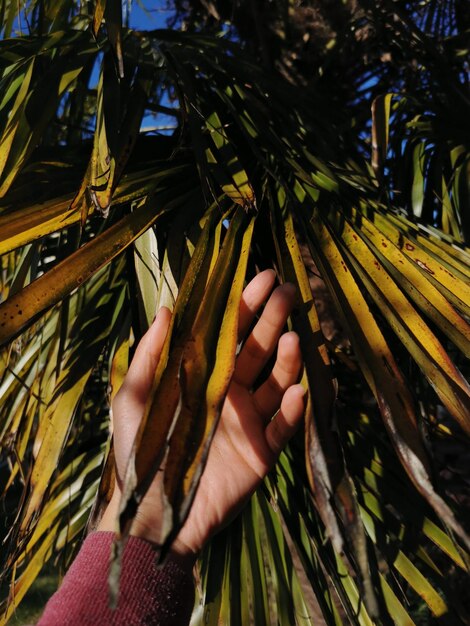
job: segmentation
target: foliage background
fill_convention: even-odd
[[[1,584],[6,621],[46,562],[70,563],[94,504],[93,520],[108,497],[113,457],[108,425],[108,402],[118,388],[137,341],[161,303],[176,307],[167,371],[171,372],[191,336],[202,342],[208,355],[204,379],[197,392],[197,407],[207,401],[209,374],[229,372],[231,359],[221,362],[217,348],[234,357],[234,283],[266,267],[274,266],[280,279],[296,282],[300,298],[290,324],[301,334],[310,399],[305,427],[239,519],[209,546],[199,566],[200,605],[194,619],[203,623],[310,624],[319,610],[327,623],[467,623],[468,519],[469,346],[468,87],[468,3],[462,2],[349,1],[175,1],[169,30],[130,26],[133,2],[1,1],[2,40],[0,44],[0,155],[1,351],[0,482],[4,511]],[[217,421],[217,411],[195,423],[178,416],[172,463],[196,477],[207,439],[205,419]],[[198,482],[195,477],[188,488],[176,482],[170,487],[176,533]],[[135,466],[150,460],[142,445]],[[189,448],[187,429],[197,441],[197,452]],[[160,394],[170,376],[161,373]]]

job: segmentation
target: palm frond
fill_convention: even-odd
[[[468,620],[468,611],[455,589],[468,574],[470,541],[463,507],[436,480],[437,448],[444,442],[458,448],[468,435],[470,407],[466,359],[469,353],[468,140],[456,129],[464,108],[457,53],[464,44],[452,30],[446,55],[429,47],[450,25],[435,2],[427,2],[414,14],[407,2],[388,2],[378,8],[363,0],[353,19],[371,22],[395,55],[399,46],[423,65],[423,79],[418,85],[404,60],[396,63],[397,79],[383,63],[368,69],[354,65],[344,80],[356,86],[373,74],[375,100],[366,137],[365,98],[346,96],[354,115],[342,109],[338,85],[302,87],[292,73],[268,71],[234,40],[201,32],[137,31],[122,27],[118,2],[96,2],[87,15],[73,2],[5,2],[0,5],[6,37],[19,17],[29,20],[30,33],[0,42],[0,128],[1,376],[0,383],[1,499],[9,512],[2,542],[3,622],[10,617],[44,564],[60,551],[70,556],[93,508],[92,524],[111,492],[112,458],[107,419],[107,387],[113,397],[121,383],[135,344],[162,303],[174,309],[173,321],[126,486],[127,507],[121,520],[123,535],[167,445],[171,449],[165,481],[173,515],[161,538],[170,542],[186,518],[201,473],[235,359],[238,303],[245,278],[268,266],[298,287],[298,302],[290,323],[301,337],[309,397],[304,431],[289,447],[241,517],[208,547],[200,562],[200,623],[310,624],[319,609],[328,624],[418,623],[420,613],[456,624]],[[333,310],[349,340],[339,347],[323,333],[319,300],[311,291],[306,263],[313,263],[327,287]],[[140,131],[145,114],[174,106],[178,128],[171,138]],[[330,46],[318,58],[321,69],[355,47],[346,38],[341,47]],[[192,411],[178,409],[181,393],[190,400]],[[98,85],[90,84],[92,68],[100,66]],[[453,98],[458,91],[455,120],[451,116]],[[385,20],[394,14],[396,32]],[[178,377],[183,361],[186,377]]]

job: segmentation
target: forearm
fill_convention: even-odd
[[[173,626],[183,626],[189,623],[194,601],[194,587],[190,562],[180,558],[178,554],[170,554],[162,568],[155,565],[155,553],[150,543],[137,537],[130,537],[124,551],[117,609],[109,609],[109,591],[108,580],[110,555],[113,532],[94,532],[88,536],[74,562],[67,573],[60,588],[48,603],[38,626],[74,626],[91,625],[102,626],[106,624]]]

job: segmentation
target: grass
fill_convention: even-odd
[[[58,584],[58,576],[57,571],[54,572],[52,568],[46,568],[46,571],[37,578],[27,593],[19,606],[8,622],[9,625],[16,626],[33,625],[38,621],[50,596],[56,591]]]

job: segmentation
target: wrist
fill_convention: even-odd
[[[116,489],[115,489],[112,497],[105,509],[101,518],[96,528],[97,531],[110,532],[116,532],[118,528],[117,524],[119,507],[119,496],[116,495]]]
[[[182,567],[192,570],[195,564],[198,557],[198,553],[192,550],[183,542],[177,537],[174,542],[173,542],[169,553],[168,558],[178,563]]]
[[[143,539],[157,547],[159,544],[156,525],[147,519],[144,513],[138,510],[136,515],[132,522],[129,535]],[[97,528],[98,531],[105,531],[117,533],[119,529],[118,526],[118,519],[120,507],[120,502],[121,494],[115,491],[108,505],[105,510]]]
[[[168,555],[168,558],[178,563],[183,567],[192,569],[198,557],[199,551],[186,542],[179,534],[172,545]],[[104,532],[117,532],[118,528],[118,519],[120,500],[120,494],[115,490],[114,494],[105,510],[96,530]],[[145,517],[137,513],[130,530],[130,535],[144,540],[151,544],[157,549],[159,545],[158,537],[154,525],[146,522]]]

